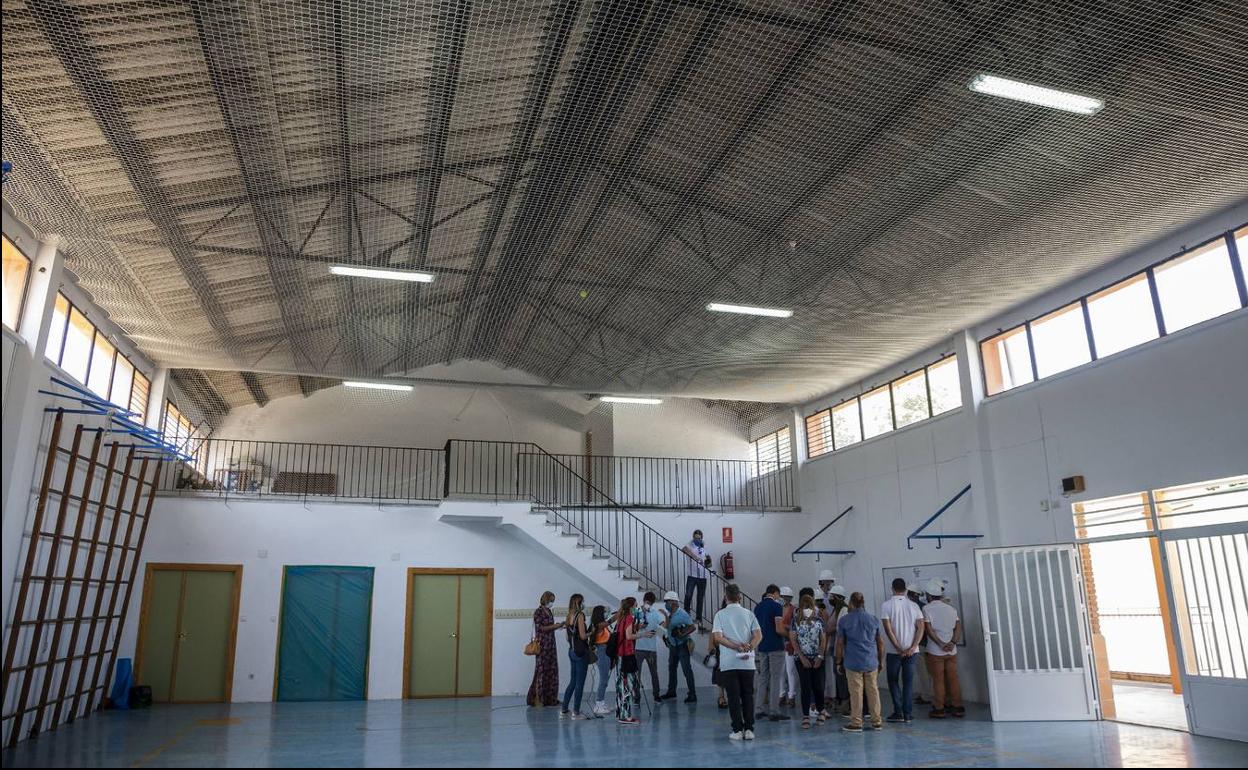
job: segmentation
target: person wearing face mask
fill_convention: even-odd
[[[848,680],[843,671],[838,671],[834,661],[834,656],[829,654],[825,669],[825,705],[830,701],[840,712],[842,716],[849,716],[849,697]],[[835,649],[838,622],[845,613],[847,608],[846,601],[847,589],[840,585],[833,585],[828,593],[828,618],[825,627],[828,634],[828,647],[830,652]]]
[[[525,701],[529,706],[537,708],[560,705],[558,661],[555,637],[555,632],[566,627],[566,622],[556,623],[551,608],[556,600],[553,592],[547,591],[542,594],[539,605],[533,614],[534,640],[538,642],[539,650],[535,658],[535,673]]]
[[[682,549],[688,558],[687,576],[684,599],[684,607],[692,613],[693,609],[692,603],[695,591],[697,595],[697,602],[695,618],[699,625],[704,621],[704,601],[711,562],[711,557],[705,546],[702,530],[694,530],[691,541]]]
[[[819,724],[823,724],[827,718],[824,712],[823,683],[823,667],[827,646],[825,627],[816,609],[813,595],[803,595],[790,628],[790,641],[795,651],[798,677],[800,681],[802,713],[802,729],[810,729],[813,714]]]
[[[780,696],[780,706],[791,708],[796,706],[799,698],[799,683],[797,671],[795,652],[789,638],[789,632],[796,609],[793,590],[786,586],[781,588],[781,599],[783,610],[783,628],[781,632],[784,638],[784,672]]]
[[[658,672],[657,654],[658,650],[658,636],[664,633],[665,614],[655,605],[656,597],[654,593],[649,591],[644,594],[642,607],[640,613],[640,626],[643,633],[636,641],[636,655],[639,667],[649,668],[652,689],[657,703],[662,701]]]
[[[682,668],[687,688],[685,703],[696,703],[697,699],[693,673],[690,658],[690,639],[696,629],[691,616],[681,607],[678,596],[674,591],[668,591],[664,597],[667,614],[665,624],[668,655],[668,686],[666,691],[655,700],[674,700],[677,696],[676,686],[678,665]]]

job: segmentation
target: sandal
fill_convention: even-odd
[[[727,709],[728,705],[726,700],[719,700],[718,703],[718,708],[721,709]]]
[[[811,725],[809,716],[802,718],[801,729],[810,729]]]
[[[823,725],[827,721],[827,717],[826,713],[821,713],[816,720],[816,725]]]

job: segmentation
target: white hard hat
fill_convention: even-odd
[[[664,594],[663,602],[672,601],[680,602],[680,598],[678,594],[674,591],[669,591]]]
[[[789,586],[785,586],[780,588],[780,596],[785,597],[794,597],[794,592]]]
[[[907,592],[914,593],[921,593],[921,590],[916,582],[908,582],[906,588]]]
[[[835,582],[833,571],[824,569],[826,570],[822,570],[819,576],[819,582]]]
[[[813,597],[816,602],[820,602],[825,601],[825,594],[818,588],[814,589]]]
[[[843,598],[848,595],[847,590],[843,586],[839,585],[834,585],[829,589],[828,594],[831,595],[838,595]]]
[[[945,589],[943,581],[933,578],[926,583],[926,593],[932,596],[943,596]]]

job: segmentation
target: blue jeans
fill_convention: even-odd
[[[888,687],[893,703],[893,716],[900,715],[910,719],[913,714],[913,688],[915,672],[915,667],[918,655],[907,657],[895,654],[887,654],[886,659]]]
[[[598,675],[596,698],[596,702],[605,702],[606,692],[610,678],[611,672],[611,662],[607,655],[604,647],[600,647],[598,653],[597,669]]]
[[[584,687],[588,670],[588,662],[585,657],[577,656],[573,650],[569,649],[568,656],[571,662],[571,681],[565,691],[562,701],[562,710],[568,713],[570,703],[574,706],[571,710],[580,713]]]

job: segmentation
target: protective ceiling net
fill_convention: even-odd
[[[598,391],[785,402],[829,391],[936,343],[949,334],[1243,198],[1248,158],[1248,9],[1242,2],[1137,2],[973,0],[815,2],[365,0],[129,2],[3,0],[3,156],[16,165],[4,196],[37,229],[63,234],[70,267],[96,299],[156,362],[189,369],[298,374],[329,378],[394,376],[469,358],[520,370],[543,382]],[[966,84],[983,71],[1104,98],[1105,110],[1085,117],[972,93]],[[418,285],[330,275],[335,263],[429,270],[435,282]],[[788,320],[708,314],[714,300],[793,308]],[[273,388],[304,389],[290,376]]]

